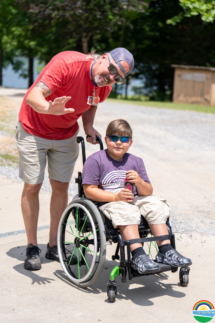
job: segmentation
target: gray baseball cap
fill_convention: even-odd
[[[127,49],[119,47],[120,48],[115,48],[115,49],[109,52],[112,57],[119,67],[123,73],[125,77],[132,72],[132,71],[134,67],[134,60],[133,56]],[[129,65],[129,71],[127,74],[123,67],[120,61],[124,61],[128,63]]]

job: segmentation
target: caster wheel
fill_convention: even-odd
[[[189,281],[189,271],[185,270],[182,268],[181,268],[179,273],[179,277],[181,286],[186,287],[188,285]]]
[[[108,298],[109,302],[115,302],[116,294],[116,290],[115,286],[110,286],[107,293],[108,293]]]

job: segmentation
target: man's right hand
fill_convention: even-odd
[[[63,115],[69,113],[73,113],[75,110],[72,108],[67,108],[65,107],[66,103],[72,98],[69,96],[65,96],[57,98],[53,101],[50,100],[48,103],[49,104],[46,111],[47,111],[47,114],[54,115]]]
[[[130,190],[126,189],[122,189],[117,195],[116,193],[116,197],[117,201],[132,202],[134,198],[134,195]]]

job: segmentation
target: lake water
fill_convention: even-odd
[[[7,66],[9,67],[3,69],[3,86],[6,87],[21,89],[27,89],[28,87],[28,79],[19,76],[19,73],[17,73],[12,69],[12,65]],[[44,66],[44,64],[39,62],[37,59],[34,59],[34,82]],[[132,84],[128,86],[128,95],[132,95],[134,94],[132,90],[131,89],[132,86],[141,86],[141,82],[142,81],[133,79]],[[25,63],[25,67],[27,68],[28,60],[24,58],[18,58],[20,59]],[[122,92],[123,95],[125,93],[124,89],[121,90],[123,91],[119,91],[117,92]]]
[[[17,73],[12,69],[12,65],[10,65],[6,68],[3,68],[3,86],[6,87],[21,89],[27,89],[28,87],[28,78],[25,79],[25,78],[19,76],[19,73]],[[37,59],[34,59],[34,81],[35,81],[39,74],[41,69],[40,67],[44,65],[39,63]],[[25,63],[25,67],[27,68],[28,60],[24,58],[18,58],[20,59]]]

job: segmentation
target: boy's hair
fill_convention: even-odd
[[[131,138],[132,138],[132,131],[131,127],[128,122],[122,119],[116,119],[118,120],[114,120],[111,122],[109,124],[106,131],[106,136],[110,136],[111,135],[116,134],[120,136],[127,136]]]

